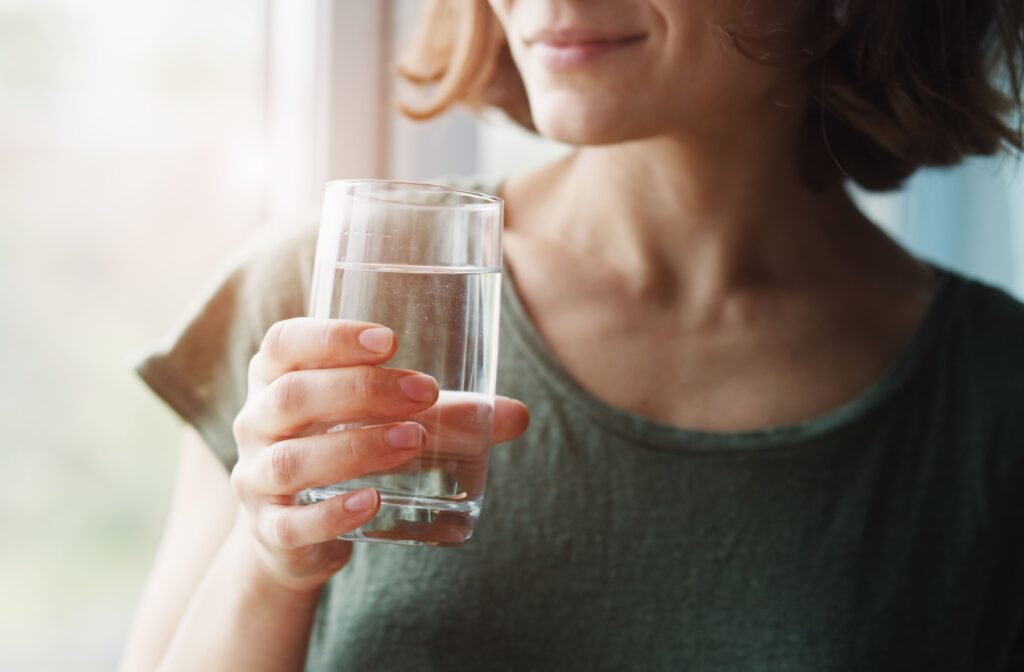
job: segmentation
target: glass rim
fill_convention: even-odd
[[[496,208],[503,210],[504,200],[499,196],[469,189],[425,182],[385,179],[361,178],[359,179],[338,179],[328,181],[325,186],[325,192],[333,189],[341,189],[347,191],[353,198],[366,198],[355,194],[347,188],[363,185],[368,186],[395,186],[408,187],[424,192],[442,192],[458,194],[472,198],[482,202],[471,202],[451,204],[413,203],[380,199],[384,202],[413,208],[434,209],[451,209],[475,211],[484,211]]]

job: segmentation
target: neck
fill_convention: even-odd
[[[840,186],[821,193],[813,190],[800,179],[797,156],[799,125],[797,115],[780,111],[777,115],[757,114],[756,123],[731,124],[728,137],[682,137],[666,135],[632,142],[581,148],[539,180],[549,188],[536,200],[546,215],[530,219],[542,223],[544,237],[555,237],[616,269],[640,292],[676,295],[680,292],[707,299],[749,284],[818,282],[822,273],[834,275],[844,248],[840,241],[854,229],[873,228],[861,217]]]

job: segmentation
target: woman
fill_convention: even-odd
[[[433,380],[381,368],[399,346],[385,326],[303,319],[313,234],[266,249],[233,272],[170,347],[141,364],[143,378],[198,429],[185,444],[170,521],[125,657],[124,669],[391,669],[1006,670],[1024,666],[1024,307],[1000,292],[914,258],[867,221],[842,189],[846,179],[874,189],[894,188],[922,165],[954,165],[965,156],[1021,147],[1021,132],[1001,116],[1019,108],[1023,21],[1020,0],[938,0],[932,3],[547,0],[433,2],[404,72],[414,82],[436,84],[436,100],[411,113],[429,117],[456,102],[501,107],[538,133],[579,146],[567,159],[501,183],[464,182],[505,197],[507,270],[502,327],[496,441],[518,440],[492,454],[486,510],[473,541],[455,550],[348,544],[333,539],[372,518],[380,502],[372,489],[307,507],[291,506],[291,496],[306,486],[336,481],[408,460],[423,441],[422,429],[407,423],[316,437],[300,437],[305,424],[421,410],[438,394]]]

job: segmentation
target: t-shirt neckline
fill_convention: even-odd
[[[524,308],[517,289],[514,273],[506,259],[503,270],[504,280],[502,284],[503,310],[502,319],[527,355],[530,364],[542,378],[559,392],[558,398],[582,412],[588,420],[630,440],[657,448],[691,452],[739,452],[812,445],[819,440],[853,428],[892,397],[912,376],[934,345],[951,311],[951,306],[962,284],[956,274],[936,264],[928,264],[936,276],[937,284],[930,301],[911,338],[894,360],[876,380],[852,398],[833,409],[799,422],[737,431],[713,431],[665,424],[606,402],[584,388],[568,373],[540,335]]]

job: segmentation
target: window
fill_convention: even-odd
[[[164,335],[242,236],[265,218],[265,6],[251,0],[96,0],[0,0],[0,364],[0,422],[5,434],[1,457],[0,519],[5,538],[0,546],[0,669],[113,669],[165,516],[180,433],[178,422],[135,379],[129,365],[130,352]]]

